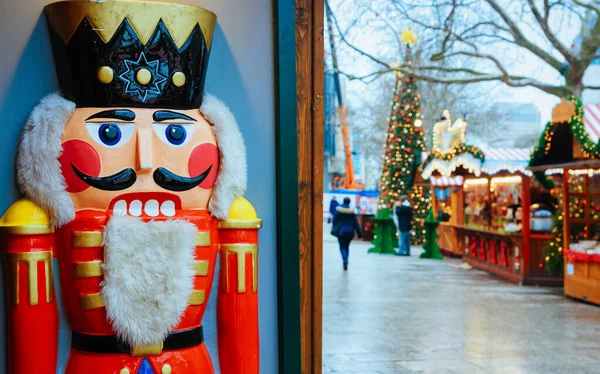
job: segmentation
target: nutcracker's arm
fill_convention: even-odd
[[[53,261],[54,237],[46,215],[39,207],[27,200],[23,199],[13,204],[0,219],[1,246],[0,250],[5,278],[5,301],[8,321],[7,338],[8,355],[7,374],[23,374],[27,373],[46,374],[54,374],[56,370],[58,336],[58,315],[55,298],[53,280]]]
[[[218,304],[218,330],[220,367],[223,374],[253,374],[259,372],[258,296],[258,230],[262,224],[251,204],[246,199],[236,199],[230,208],[228,219],[220,222],[220,241],[221,275],[219,283]]]

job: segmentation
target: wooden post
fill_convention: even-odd
[[[569,247],[570,241],[570,222],[569,199],[569,171],[566,169],[564,169],[563,174],[563,207],[564,211],[563,222],[563,255]],[[564,261],[565,267],[566,267],[567,261]],[[566,275],[566,268],[564,270]]]
[[[529,177],[525,175],[521,175],[522,199],[522,236],[523,236],[521,252],[522,264],[520,271],[525,277],[528,277],[531,272],[530,249],[531,232],[530,223],[530,207],[531,203],[530,188],[530,182]]]
[[[324,145],[324,102],[324,55],[323,32],[324,6],[323,0],[295,0],[296,36],[297,107],[298,161],[298,191],[300,251],[300,308],[302,373],[322,373],[322,238],[323,216],[322,212]]]

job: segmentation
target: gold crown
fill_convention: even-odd
[[[216,23],[216,15],[208,10],[195,6],[147,1],[125,0],[82,0],[77,1],[66,1],[54,3],[45,7],[45,11],[48,21],[63,40],[67,44],[83,20],[87,19],[105,43],[108,43],[124,20],[127,19],[143,44],[146,44],[154,32],[160,20],[164,23],[178,48],[181,48],[188,39],[196,25],[199,25],[203,33],[208,49],[210,49]]]

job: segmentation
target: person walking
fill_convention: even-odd
[[[399,251],[397,255],[402,256],[410,256],[411,235],[412,227],[412,216],[413,212],[409,202],[406,196],[401,196],[399,199],[399,203],[397,203],[395,211],[397,218],[398,222],[399,234]]]
[[[356,233],[359,239],[363,237],[360,228],[356,215],[350,205],[351,199],[347,197],[343,199],[343,204],[337,207],[333,220],[333,227],[332,234],[338,238],[339,246],[343,262],[343,268],[345,272],[348,268],[349,246]]]
[[[333,218],[334,217],[336,212],[336,208],[340,205],[338,201],[337,200],[336,196],[333,196],[330,202],[329,207],[330,216],[328,220],[328,223],[331,223]]]

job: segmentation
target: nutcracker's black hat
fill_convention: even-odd
[[[78,107],[141,107],[185,109],[199,108],[202,103],[208,58],[216,20],[214,13],[198,7],[165,3],[127,0],[83,1],[78,0],[54,3],[47,6],[45,12],[48,22],[60,88],[65,98],[75,102]]]

